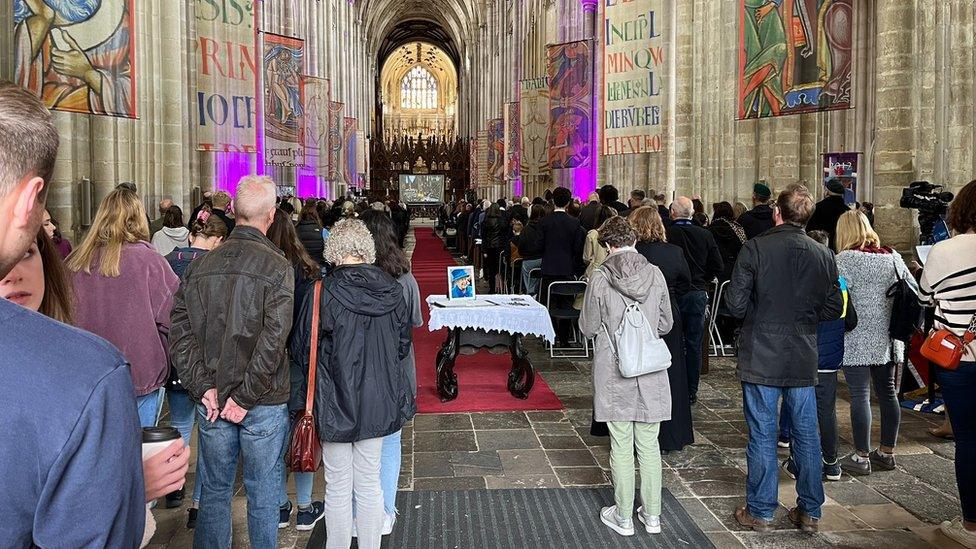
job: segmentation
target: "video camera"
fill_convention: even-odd
[[[920,244],[932,244],[948,234],[943,217],[947,214],[950,202],[954,199],[954,193],[943,191],[943,186],[924,181],[917,181],[910,184],[908,188],[904,188],[899,207],[907,209],[915,209],[919,210]],[[939,238],[936,238],[937,223],[938,225]]]

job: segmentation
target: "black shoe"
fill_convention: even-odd
[[[795,464],[791,456],[785,460],[782,464],[781,468],[790,478],[795,480],[797,477],[797,472]]]
[[[292,512],[293,507],[291,502],[289,501],[286,505],[279,508],[279,518],[278,529],[288,528],[290,521],[290,516]]]
[[[882,456],[877,449],[868,454],[872,467],[875,469],[883,471],[893,471],[896,467],[895,459],[893,454],[889,454],[885,456]]]
[[[196,508],[190,508],[188,511],[188,516],[186,526],[187,529],[194,529],[197,523],[197,519],[198,509]]]
[[[866,459],[863,461],[855,460],[854,457],[857,454],[853,454],[841,460],[840,463],[842,470],[853,477],[870,475],[872,471],[872,465],[870,460]]]
[[[169,509],[178,508],[182,506],[184,498],[184,489],[179,489],[179,490],[166,494],[164,508]]]

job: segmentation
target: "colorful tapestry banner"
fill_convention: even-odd
[[[356,135],[358,124],[356,118],[343,118],[343,153],[344,157],[343,174],[343,180],[348,187],[357,187],[359,182],[356,161],[357,150]]]
[[[520,108],[521,128],[520,166],[523,178],[534,178],[549,172],[547,140],[549,127],[549,85],[546,77],[521,80]]]
[[[329,136],[328,147],[329,152],[328,167],[328,173],[327,177],[330,181],[339,182],[343,181],[343,138],[344,124],[343,120],[344,104],[340,102],[329,102],[328,121]]]
[[[515,181],[521,179],[521,128],[520,105],[518,102],[513,102],[504,104],[504,136],[505,180],[510,181]]]
[[[504,124],[503,118],[487,120],[488,135],[487,166],[487,182],[490,184],[502,183],[504,179],[505,155]]]
[[[469,188],[475,188],[478,186],[479,178],[478,146],[478,142],[477,138],[469,138]]]
[[[604,2],[601,37],[603,45],[602,104],[602,154],[606,156],[660,152],[666,138],[663,131],[668,102],[666,77],[669,73],[669,56],[666,39],[667,7],[672,3],[659,0],[608,1]]]
[[[134,0],[62,0],[58,2],[47,0],[13,0],[15,82],[33,92],[51,109],[80,113],[136,118],[136,66]]]
[[[366,132],[363,130],[356,130],[356,174],[366,174],[367,170],[366,168],[367,164],[367,153],[368,149],[366,141]],[[366,181],[368,185],[368,177]]]
[[[305,149],[304,159],[307,172],[316,176],[325,178],[328,174],[329,144],[329,105],[331,94],[330,81],[326,79],[304,76],[305,101],[304,106],[305,113],[304,122]]]
[[[194,11],[197,37],[193,45],[196,71],[196,88],[191,111],[196,121],[197,148],[201,150],[228,152],[256,152],[257,105],[256,94],[257,78],[255,32],[259,4],[255,2],[233,3],[225,8],[215,3],[196,2]]]
[[[851,204],[856,201],[858,187],[859,167],[859,160],[861,153],[853,152],[836,152],[822,154],[824,170],[823,178],[824,182],[831,178],[838,178],[845,187],[845,203]]]
[[[548,76],[550,88],[550,128],[548,140],[548,163],[551,169],[564,169],[582,167],[590,164],[593,153],[591,145],[592,125],[592,93],[591,46],[588,40],[547,46]]]
[[[475,182],[475,188],[489,185],[491,181],[489,170],[489,131],[479,131],[477,135],[476,144],[476,153],[478,165],[477,172],[478,178]]]
[[[304,165],[305,95],[303,74],[304,70],[305,46],[304,40],[269,33],[265,33],[263,52],[264,97],[263,101],[265,164],[274,167],[291,168]]]
[[[852,0],[793,0],[782,2],[763,0],[741,0],[739,5],[738,100],[737,115],[739,119],[759,118],[848,108],[852,106],[853,25],[854,15]]]

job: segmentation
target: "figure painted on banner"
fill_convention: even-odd
[[[275,126],[277,130],[286,134],[283,139],[293,141],[297,138],[299,128],[297,122],[304,114],[301,93],[301,69],[302,51],[298,49],[293,49],[283,45],[275,45],[266,52],[265,59],[265,80],[267,88],[269,121]]]
[[[461,268],[451,269],[450,276],[451,280],[450,299],[459,299],[474,298],[475,296],[471,269]]]
[[[131,117],[135,116],[134,82],[131,63],[133,55],[132,42],[131,0],[14,0],[15,80],[21,86],[37,94],[49,108],[74,112]]]
[[[575,168],[584,165],[589,157],[589,118],[580,110],[571,108],[565,109],[553,109],[553,113],[557,115],[550,134],[549,155],[549,165],[555,169]]]
[[[555,59],[549,63],[555,66],[550,67],[551,97],[560,99],[575,98],[588,95],[590,82],[589,71],[588,46],[584,43],[568,44],[561,47]]]
[[[745,19],[742,26],[743,46],[745,57],[745,67],[741,76],[743,80],[740,99],[742,103],[740,111],[744,118],[779,115],[785,103],[782,81],[782,75],[787,56],[787,40],[785,24],[778,8],[781,0],[743,0]]]

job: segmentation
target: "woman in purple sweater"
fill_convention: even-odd
[[[179,280],[167,262],[149,242],[149,229],[145,210],[136,193],[126,188],[117,188],[102,201],[91,228],[84,240],[69,256],[66,265],[73,277],[76,300],[76,325],[109,341],[121,351],[129,363],[138,402],[140,421],[143,427],[155,425],[161,403],[162,391],[168,375],[167,341],[173,297],[179,285]]]

